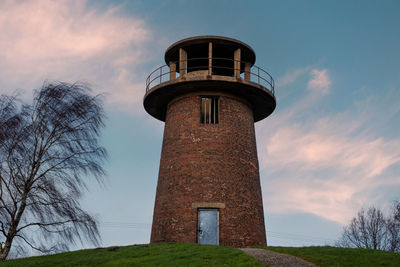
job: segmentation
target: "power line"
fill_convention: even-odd
[[[324,243],[328,244],[329,243],[333,243],[336,241],[333,239],[324,237],[320,237],[290,233],[286,233],[271,231],[265,231],[268,233],[268,237],[276,238],[281,239],[299,241],[313,243],[313,242]],[[117,222],[103,221],[105,222],[100,222],[100,226],[106,228],[116,228],[121,229],[119,228],[134,229],[151,229],[151,223],[127,222]]]
[[[330,243],[334,243],[335,241],[334,239],[323,237],[318,237],[314,236],[297,234],[289,233],[276,232],[272,231],[267,231],[269,237],[272,237],[282,239],[310,242]]]
[[[151,223],[143,223],[125,222],[100,222],[100,224],[102,227],[111,228],[133,228],[146,229],[151,227]]]

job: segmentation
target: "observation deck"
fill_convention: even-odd
[[[146,81],[146,92],[144,98],[144,107],[149,114],[161,121],[165,121],[167,105],[173,98],[190,93],[201,92],[219,92],[234,95],[247,101],[252,107],[255,122],[264,119],[272,113],[276,106],[274,83],[272,76],[266,71],[254,65],[256,57],[252,48],[243,42],[231,38],[216,36],[200,36],[184,39],[173,44],[165,51],[165,65],[161,66],[150,73]]]

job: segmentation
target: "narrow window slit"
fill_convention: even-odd
[[[218,96],[204,96],[202,97],[201,98],[201,123],[208,124],[216,124],[219,122],[218,111],[219,100]]]

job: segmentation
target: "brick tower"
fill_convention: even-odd
[[[165,51],[165,65],[153,71],[147,79],[144,106],[147,112],[154,117],[165,122],[165,126],[151,236],[151,243],[164,242],[187,242],[242,247],[257,245],[266,245],[266,238],[255,134],[254,123],[269,116],[276,107],[273,78],[265,71],[255,66],[255,53],[247,44],[234,39],[216,36],[200,36],[185,39],[174,43]]]

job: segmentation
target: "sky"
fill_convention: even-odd
[[[277,107],[273,114],[255,125],[268,245],[278,246],[333,245],[340,236],[342,229],[361,208],[373,205],[387,212],[395,199],[400,199],[400,1],[340,1],[226,1],[191,0],[159,1],[97,1],[59,0],[16,1],[2,0],[0,6],[0,94],[19,93],[25,101],[30,102],[33,89],[39,88],[45,81],[82,82],[89,84],[96,94],[104,94],[107,118],[101,141],[109,153],[109,160],[105,167],[108,173],[105,183],[101,186],[88,177],[89,189],[82,201],[82,206],[99,220],[103,246],[149,243],[164,124],[145,112],[142,103],[145,90],[145,80],[152,70],[164,64],[163,55],[169,45],[184,38],[201,35],[217,35],[238,39],[250,45],[256,53],[256,65],[270,72],[276,83],[275,92]]]

